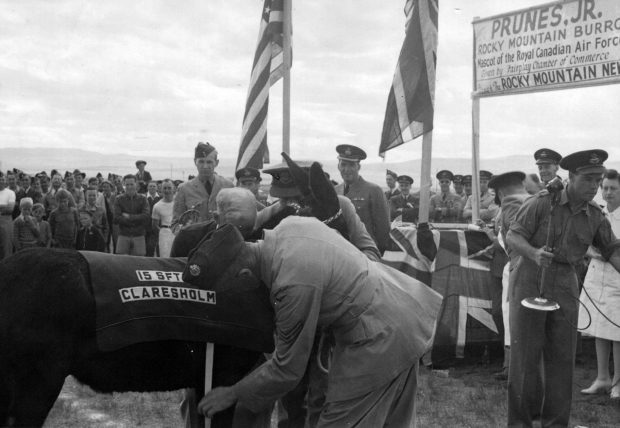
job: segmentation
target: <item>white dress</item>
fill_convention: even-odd
[[[591,325],[581,332],[602,339],[614,341],[620,341],[620,328],[616,327],[603,317],[596,307],[615,323],[620,325],[620,275],[611,264],[603,261],[592,259],[589,265],[580,298],[581,302],[578,327],[582,328],[586,326],[591,316]],[[612,226],[613,231],[616,237],[620,236],[620,207],[608,214],[606,207],[604,210]],[[591,315],[589,317],[586,311],[584,305]]]

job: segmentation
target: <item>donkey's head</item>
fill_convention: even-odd
[[[314,162],[311,166],[309,172],[298,166],[286,153],[281,153],[289,167],[290,172],[302,196],[302,201],[303,207],[298,214],[305,216],[312,216],[324,222],[325,224],[341,233],[342,236],[348,239],[348,232],[347,228],[336,192],[331,182],[325,174],[321,166],[318,162]]]

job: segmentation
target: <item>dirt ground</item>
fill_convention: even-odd
[[[417,402],[417,417],[418,427],[429,428],[468,427],[501,427],[506,425],[506,382],[495,379],[494,374],[502,367],[501,349],[492,346],[469,349],[465,359],[446,358],[430,368],[421,366]],[[128,393],[109,395],[97,394],[68,377],[61,395],[45,424],[45,428],[76,427],[94,428],[107,427],[182,427],[182,422],[179,415],[179,403],[181,399],[181,391],[148,394]],[[607,395],[591,396],[581,395],[579,391],[589,385],[597,373],[592,340],[584,340],[575,370],[573,389],[573,401],[570,427],[607,428],[620,427],[620,402],[612,401]],[[274,419],[271,427],[277,427]]]

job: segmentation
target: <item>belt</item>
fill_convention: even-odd
[[[161,225],[158,227],[163,228],[169,228],[172,226],[166,225]]]
[[[12,216],[12,213],[3,213],[0,215],[5,216]]]

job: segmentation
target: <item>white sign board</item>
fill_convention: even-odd
[[[614,83],[620,82],[620,0],[570,0],[547,4],[474,21],[474,96],[480,97]]]

